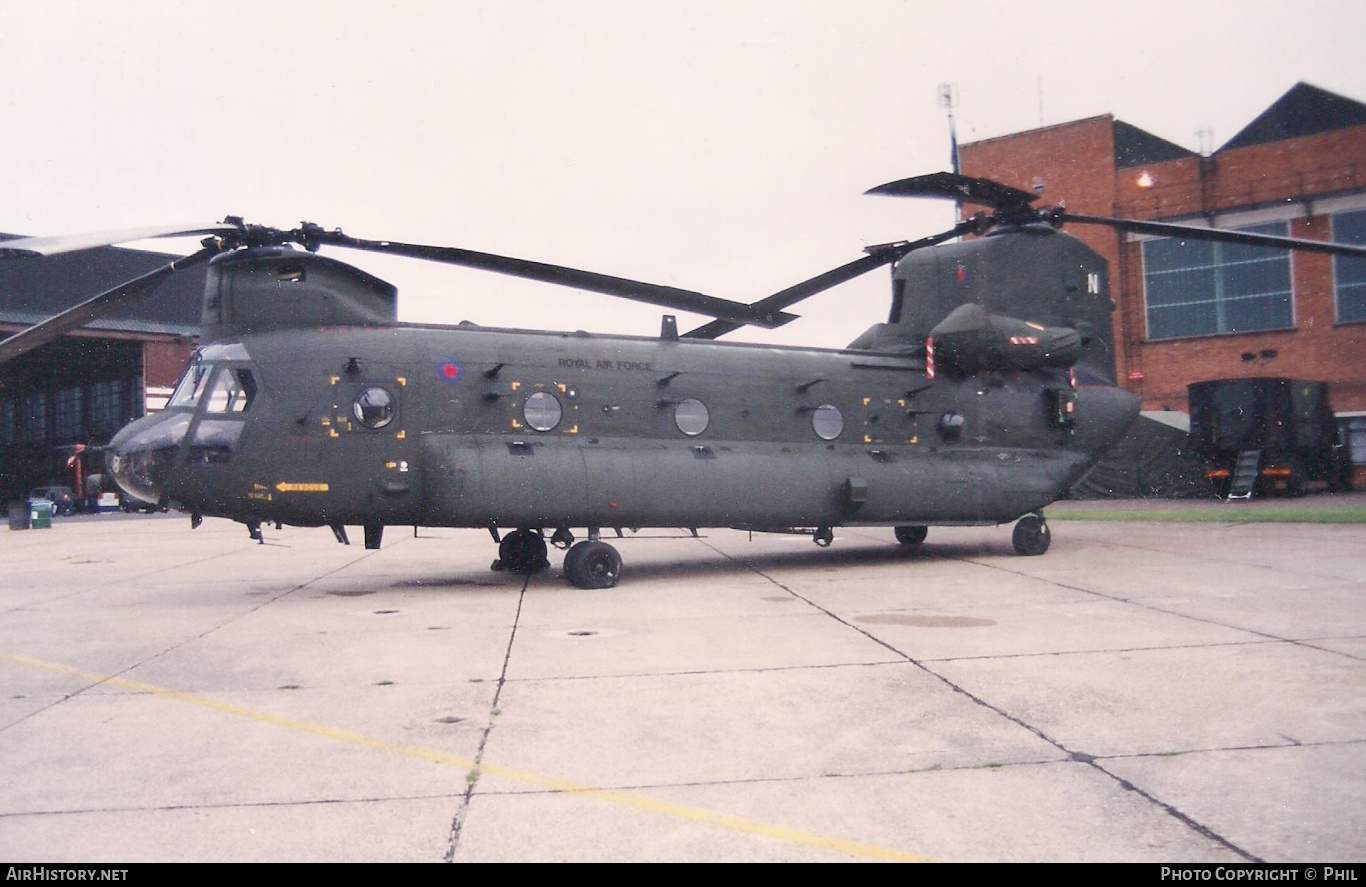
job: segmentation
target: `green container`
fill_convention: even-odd
[[[30,520],[31,528],[36,529],[52,528],[53,503],[46,499],[35,499],[29,501],[30,511]]]

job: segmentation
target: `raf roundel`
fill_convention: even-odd
[[[438,368],[438,378],[446,382],[455,382],[459,381],[462,375],[462,371],[458,363],[452,361],[448,361],[441,364]]]

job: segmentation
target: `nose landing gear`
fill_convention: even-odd
[[[894,532],[897,542],[903,546],[911,547],[920,545],[927,537],[928,527],[920,525],[899,525],[894,528]]]
[[[539,530],[527,529],[519,529],[504,536],[499,544],[499,557],[492,564],[493,570],[504,570],[517,573],[529,574],[549,567],[549,562],[546,557],[547,547],[545,540]]]

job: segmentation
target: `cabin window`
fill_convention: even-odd
[[[942,415],[938,424],[938,433],[943,440],[948,443],[956,443],[962,439],[965,425],[965,418],[957,412],[949,411]]]
[[[541,391],[531,394],[524,403],[523,415],[527,425],[538,432],[547,432],[553,430],[560,422],[562,415],[562,408],[558,399],[550,393]]]
[[[353,415],[363,426],[373,429],[381,428],[389,424],[395,416],[396,406],[393,395],[383,387],[369,387],[362,391],[357,397],[353,405]]]
[[[812,414],[812,425],[817,436],[823,440],[833,440],[839,437],[844,427],[844,419],[839,409],[833,405],[825,404],[815,409]]]
[[[1334,274],[1336,301],[1336,322],[1341,323],[1366,321],[1366,258],[1334,256]],[[1331,239],[1336,242],[1361,245],[1366,245],[1366,210],[1334,214],[1331,218]]]
[[[674,415],[675,424],[682,433],[689,436],[696,436],[702,434],[707,428],[709,424],[709,411],[703,402],[693,397],[676,404]]]
[[[1263,330],[1287,329],[1294,326],[1290,256],[1287,250],[1240,244],[1166,238],[1143,242],[1143,258],[1148,340],[1162,340]],[[1280,222],[1237,229],[1253,233],[1287,236],[1287,223]]]

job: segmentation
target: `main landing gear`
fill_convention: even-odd
[[[1051,534],[1042,513],[1033,513],[1020,518],[1014,528],[1012,535],[1012,543],[1017,554],[1024,556],[1041,556],[1048,550],[1051,540]],[[896,540],[903,546],[910,548],[917,546],[924,542],[927,536],[927,527],[918,525],[901,525],[894,528]]]
[[[586,589],[602,589],[614,587],[619,581],[622,564],[621,556],[614,547],[596,538],[596,531],[590,529],[590,539],[575,544],[572,533],[561,527],[552,535],[551,544],[567,550],[564,560],[564,575],[575,586]],[[548,548],[545,538],[540,530],[523,528],[506,534],[499,541],[499,558],[492,563],[493,570],[529,574],[548,568],[550,564],[547,558]]]
[[[1017,522],[1012,534],[1012,544],[1018,554],[1024,556],[1040,556],[1048,550],[1051,540],[1051,535],[1042,513],[1035,513],[1023,517]]]
[[[599,540],[590,539],[576,544],[567,551],[564,561],[564,572],[569,581],[577,587],[587,589],[602,589],[614,587],[620,578],[622,562],[620,555],[613,546]]]

